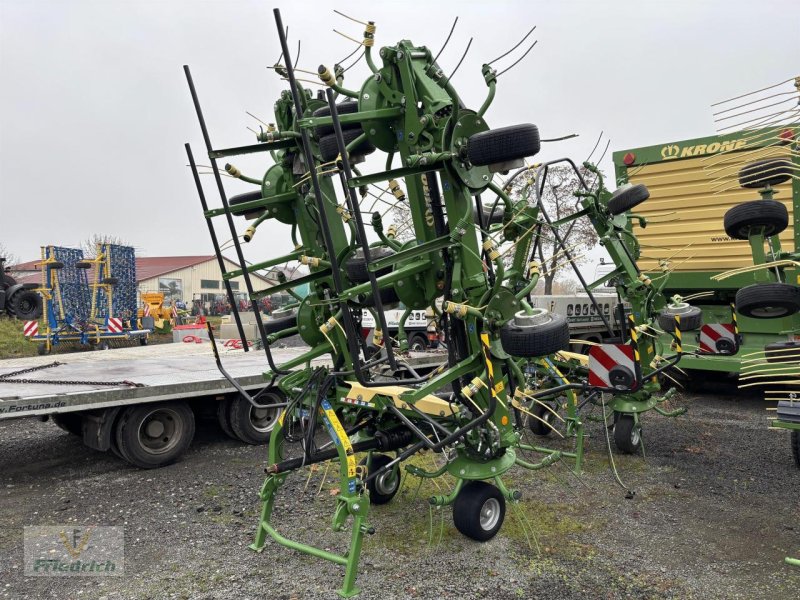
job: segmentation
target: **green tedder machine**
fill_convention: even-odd
[[[353,596],[363,536],[374,531],[368,520],[370,504],[389,503],[400,488],[400,467],[423,479],[450,474],[456,482],[451,492],[429,498],[432,506],[452,505],[455,528],[479,542],[493,538],[503,523],[506,503],[519,501],[520,493],[504,485],[503,475],[515,466],[534,471],[564,458],[581,471],[584,428],[579,408],[599,408],[621,450],[636,451],[641,445],[641,413],[653,409],[664,414],[657,376],[681,359],[680,315],[673,319],[673,334],[665,345],[654,333],[654,324],[665,305],[661,287],[637,267],[638,250],[630,232],[628,211],[649,197],[645,185],[627,185],[610,194],[593,164],[583,165],[596,177],[590,185],[568,158],[547,162],[529,170],[522,160],[540,152],[539,130],[530,124],[491,129],[484,117],[492,102],[500,75],[491,61],[481,67],[488,94],[477,110],[468,109],[429,48],[405,40],[376,49],[374,22],[363,23],[363,56],[371,74],[356,88],[345,87],[343,67],[318,68],[322,91],[315,94],[296,77],[279,11],[274,13],[282,54],[274,70],[289,84],[274,103],[275,124],[259,133],[255,144],[223,149],[212,146],[189,69],[184,68],[223,206],[209,209],[190,146],[185,147],[225,282],[243,275],[269,366],[266,391],[252,396],[239,390],[255,407],[285,408],[271,435],[265,481],[260,493],[263,507],[252,549],[261,551],[269,537],[279,544],[346,567],[340,595]],[[615,272],[598,282],[583,283],[594,303],[591,290],[611,278],[630,306],[630,314],[618,315],[625,335],[617,343],[594,346],[588,359],[567,353],[570,332],[563,317],[530,307],[529,296],[539,277],[535,251],[542,229],[554,231],[567,261],[574,262],[559,230],[578,218],[589,218],[616,264]],[[339,482],[332,522],[333,531],[350,531],[349,548],[343,555],[286,538],[272,516],[279,492],[289,474],[324,460],[338,463]],[[420,372],[390,343],[371,353],[358,333],[361,310],[372,310],[382,331],[386,331],[385,308],[401,303],[414,311],[436,306],[441,299],[438,320],[447,342],[446,360],[432,371]],[[275,318],[262,321],[249,273],[288,262],[307,264],[307,274],[269,289],[270,294],[309,284],[309,293]],[[577,215],[553,221],[541,205],[542,188],[553,163],[571,164],[583,184]],[[381,181],[409,209],[414,236],[402,243],[384,229],[380,215],[364,215],[368,187]],[[246,262],[235,218],[252,220],[242,237],[247,243],[266,220],[285,224],[295,248],[288,254]],[[260,176],[249,176],[227,163],[226,173],[256,186],[252,192],[228,198],[217,161],[231,156],[264,152],[275,161]],[[522,442],[526,419],[547,427],[556,411],[564,415],[566,434],[574,446],[563,451]],[[214,223],[217,216],[227,221],[241,269],[225,273]],[[269,347],[277,339],[298,333],[310,349],[292,360],[276,365]],[[403,462],[421,452],[441,453],[447,460],[438,471]],[[523,173],[529,178],[520,199],[505,193],[512,179]],[[495,175],[513,170],[511,177],[496,184]]]

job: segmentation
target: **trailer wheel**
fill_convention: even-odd
[[[780,202],[772,200],[757,200],[740,204],[729,209],[724,216],[724,229],[729,237],[740,240],[747,240],[753,229],[763,228],[764,236],[768,237],[778,235],[788,227],[789,219],[787,208]]]
[[[410,336],[409,341],[409,350],[415,352],[425,352],[428,348],[428,342],[426,336],[420,333],[415,333]]]
[[[487,541],[496,535],[502,525],[505,514],[505,499],[497,487],[484,481],[470,481],[465,483],[459,492],[453,505],[453,519],[455,527],[465,536],[478,541]]]
[[[252,445],[260,445],[268,442],[272,431],[283,408],[258,408],[253,406],[244,398],[237,396],[231,400],[231,406],[229,411],[231,428],[239,440]],[[280,403],[285,401],[285,397],[276,387],[261,395],[258,401],[261,404]]]
[[[526,357],[537,357],[546,356],[568,348],[570,336],[568,323],[562,315],[536,309],[533,315],[528,315],[523,311],[518,312],[512,321],[503,326],[500,331],[501,342],[504,350],[513,356]]]
[[[689,331],[697,329],[702,325],[702,309],[683,302],[667,306],[658,316],[658,323],[662,330],[669,333],[674,332],[675,320],[675,316],[680,316],[680,331]]]
[[[766,319],[787,317],[796,314],[800,309],[800,287],[784,283],[759,283],[742,288],[736,293],[735,302],[736,310],[742,315],[753,318]]]
[[[480,132],[470,136],[467,142],[467,153],[470,163],[475,166],[496,165],[520,160],[537,154],[541,147],[539,131],[535,124],[519,124]]]
[[[337,112],[338,115],[350,114],[358,112],[358,100],[348,100],[336,104]],[[326,125],[319,125],[314,128],[314,132],[318,139],[334,133],[334,129],[332,124]],[[330,107],[326,105],[312,112],[312,118],[328,117],[331,115]],[[362,128],[360,123],[342,123],[341,126],[343,132],[347,130],[356,129],[361,132]]]
[[[617,448],[624,453],[633,454],[637,452],[641,446],[641,425],[637,423],[632,415],[624,414],[620,414],[614,425],[614,441]]]
[[[767,362],[774,363],[779,363],[796,362],[800,361],[800,342],[796,341],[785,341],[772,343],[765,345],[765,355]]]
[[[270,318],[263,321],[264,330],[267,335],[275,333],[297,326],[297,311],[294,309],[282,310],[284,311],[277,310],[273,312]]]
[[[401,482],[401,476],[398,463],[391,468],[386,470],[378,476],[367,483],[370,503],[374,505],[381,505],[390,502],[399,490]],[[368,475],[390,463],[393,459],[389,455],[373,453],[371,459],[371,464],[368,470]],[[367,465],[367,457],[360,461],[360,465]]]
[[[607,205],[609,212],[613,215],[618,215],[626,212],[648,199],[650,195],[646,186],[642,184],[633,185],[628,183],[621,186],[614,192],[609,200]]]
[[[21,320],[35,320],[42,316],[42,300],[38,293],[31,290],[21,289],[12,295],[8,302],[7,309],[10,314]]]
[[[359,249],[344,262],[345,270],[349,280],[353,283],[357,284],[369,282],[369,278],[367,266],[367,262],[363,254],[363,251]],[[373,262],[389,256],[394,253],[391,249],[384,247],[370,248],[370,258]],[[392,267],[388,266],[381,269],[375,272],[375,276],[378,277],[391,273]]]
[[[528,425],[533,434],[544,437],[550,435],[553,430],[555,420],[555,416],[552,411],[542,404],[537,401],[529,411],[539,419],[528,416]]]
[[[171,463],[178,459],[190,445],[195,433],[195,415],[185,402],[181,401],[136,405],[125,409],[116,425],[116,438],[117,446],[124,459],[136,466],[147,469],[160,467]]]
[[[748,164],[741,168],[739,172],[739,183],[742,188],[752,188],[756,189],[765,187],[778,185],[787,181],[791,178],[795,168],[791,160],[783,158],[775,158],[756,161]]]
[[[335,134],[323,136],[319,140],[319,151],[323,162],[327,162],[335,160],[339,155],[339,149],[337,140]],[[354,157],[362,157],[372,153],[377,148],[366,138],[349,152],[352,161]],[[344,129],[342,132],[345,145],[349,144],[358,138],[363,133],[360,127],[351,129]]]
[[[62,413],[51,415],[51,419],[55,425],[64,431],[76,436],[83,437],[83,430],[82,426],[83,420],[82,416],[78,413]]]
[[[217,403],[216,417],[219,425],[223,432],[230,438],[238,440],[239,438],[232,429],[230,419],[231,398],[227,397]]]
[[[796,466],[800,470],[800,431],[794,429],[791,433],[791,439],[792,451]]]
[[[41,356],[49,354],[51,351],[52,347],[47,344],[46,342],[43,342],[37,345],[37,353]]]

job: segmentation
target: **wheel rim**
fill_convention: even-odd
[[[631,445],[635,447],[639,445],[641,438],[641,430],[639,426],[634,425],[632,428],[630,437]]]
[[[752,309],[750,314],[754,317],[759,318],[776,318],[788,315],[790,311],[786,307],[778,306],[765,306]]]
[[[270,432],[274,428],[277,417],[282,409],[258,408],[251,405],[250,408],[249,416],[252,427],[256,430],[262,433]]]
[[[393,493],[398,485],[399,479],[398,473],[395,468],[391,468],[375,478],[375,490],[382,495],[389,495]]]
[[[486,531],[492,530],[497,524],[500,518],[501,509],[499,501],[495,498],[490,498],[486,500],[481,508],[480,515],[480,524],[482,529]]]
[[[417,341],[413,342],[411,346],[411,350],[417,352],[421,352],[425,350],[425,348],[423,344],[417,340]]]
[[[170,451],[177,446],[183,435],[184,427],[183,420],[174,410],[161,408],[152,411],[141,421],[138,432],[138,438],[143,449],[151,454],[162,454]]]

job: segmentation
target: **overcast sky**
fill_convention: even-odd
[[[212,251],[191,176],[185,165],[184,142],[191,142],[199,162],[204,164],[202,140],[181,67],[190,64],[215,147],[242,145],[255,141],[246,126],[258,127],[245,110],[272,122],[271,106],[285,84],[264,67],[274,63],[280,52],[271,9],[277,4],[263,1],[86,1],[0,0],[0,203],[1,243],[23,260],[37,258],[40,244],[75,245],[95,233],[119,236],[146,256],[204,254]],[[710,103],[798,75],[797,36],[800,29],[800,3],[796,0],[691,0],[470,2],[279,2],[293,49],[302,40],[299,67],[313,70],[322,62],[329,66],[355,49],[353,43],[332,32],[333,27],[360,39],[362,27],[333,14],[332,7],[377,24],[376,47],[406,38],[439,49],[455,16],[461,20],[439,64],[452,70],[471,36],[475,40],[453,83],[469,107],[478,108],[486,94],[480,64],[503,53],[534,24],[538,45],[519,66],[499,79],[497,98],[485,117],[493,128],[523,122],[537,123],[544,138],[579,133],[577,140],[546,145],[538,158],[544,160],[567,155],[583,161],[602,130],[612,143],[603,165],[611,173],[611,151],[713,134]],[[290,249],[287,226],[272,223],[260,229],[248,258],[263,259],[266,253]],[[234,161],[247,174],[260,177],[267,166],[263,154]],[[363,63],[347,73],[346,86],[357,89],[367,72]],[[252,190],[226,178],[230,193]],[[204,178],[208,196],[216,201],[211,176]]]

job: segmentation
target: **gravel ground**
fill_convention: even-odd
[[[785,555],[800,556],[800,472],[793,465],[786,432],[768,430],[763,401],[728,393],[724,395],[682,396],[677,400],[691,411],[681,419],[646,417],[647,458],[616,456],[616,465],[625,484],[637,493],[631,500],[615,482],[607,464],[604,430],[596,423],[589,424],[589,454],[584,475],[577,479],[564,463],[533,473],[513,471],[506,481],[523,492],[523,502],[508,511],[502,532],[488,543],[478,544],[460,536],[453,527],[449,509],[431,512],[423,498],[436,491],[428,481],[416,496],[417,480],[407,476],[400,494],[391,504],[371,509],[370,522],[378,532],[365,541],[359,582],[363,598],[590,598],[798,598],[800,570],[782,563]],[[275,599],[333,598],[344,570],[269,542],[261,555],[249,551],[259,509],[256,495],[263,480],[264,449],[227,440],[213,423],[200,423],[194,445],[179,463],[154,471],[136,470],[110,455],[92,451],[50,423],[29,419],[0,423],[0,579],[0,598],[130,598]],[[69,523],[125,526],[125,576],[119,577],[30,578],[22,576],[22,526]],[[341,552],[349,536],[330,532],[335,482],[318,471],[290,478],[279,497],[276,514],[281,532]],[[430,465],[435,457],[421,456],[416,461]]]

